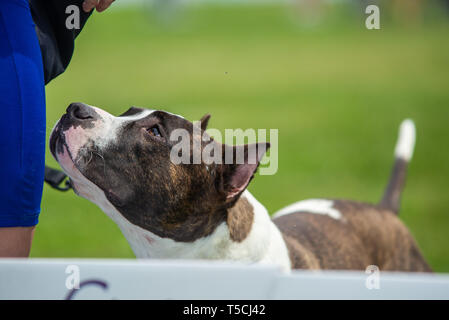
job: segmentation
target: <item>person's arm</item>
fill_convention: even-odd
[[[85,12],[89,12],[94,9],[95,7],[98,12],[101,12],[107,9],[115,0],[85,0],[83,3],[83,9]]]
[[[84,27],[94,8],[99,12],[106,10],[115,0],[29,0],[31,11],[36,27],[36,32],[40,43],[43,61],[45,84],[47,84],[53,79],[65,71],[72,57],[76,38]],[[79,24],[79,28],[68,29],[66,25],[67,19],[69,15],[66,11],[68,7],[75,5],[80,9]]]

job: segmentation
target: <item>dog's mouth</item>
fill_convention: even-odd
[[[52,155],[56,161],[60,162],[58,155],[60,156],[67,153],[71,161],[74,163],[69,147],[67,144],[65,136],[63,131],[63,123],[65,115],[63,115],[53,130],[50,137],[49,144],[50,151]]]
[[[49,145],[51,153],[56,160],[58,160],[58,159],[57,155],[64,152],[64,145],[67,149],[67,146],[65,140],[64,134],[63,134],[60,122],[58,122],[58,123],[52,132],[51,136],[50,137]]]
[[[61,139],[60,135],[61,135],[59,127],[59,123],[58,123],[55,128],[52,132],[50,138],[49,145],[51,153],[55,159],[57,159],[56,154],[57,151],[55,150],[59,149],[59,144],[61,143]]]
[[[60,120],[56,125],[52,132],[50,137],[49,146],[51,153],[54,158],[59,164],[63,170],[69,177],[70,183],[73,190],[78,195],[77,187],[72,178],[73,175],[81,174],[73,158],[66,140],[62,126]]]

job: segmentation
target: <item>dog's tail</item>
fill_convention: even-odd
[[[395,150],[395,160],[390,179],[382,199],[379,205],[384,208],[388,209],[398,214],[400,206],[400,197],[405,184],[407,170],[408,164],[412,157],[414,151],[416,131],[414,121],[407,119],[400,124],[399,135]]]

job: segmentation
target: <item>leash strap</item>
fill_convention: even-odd
[[[70,184],[70,180],[66,180],[64,186],[60,186],[64,181],[67,177],[67,175],[61,171],[56,169],[51,168],[47,166],[45,166],[45,172],[44,181],[50,185],[51,187],[60,191],[67,191],[72,188]]]

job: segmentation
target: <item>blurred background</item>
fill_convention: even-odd
[[[414,158],[409,167],[408,182],[403,196],[400,216],[416,238],[425,256],[436,272],[449,272],[449,43],[449,0],[410,0],[366,1],[358,0],[236,1],[177,1],[173,0],[145,1],[118,0],[104,13],[94,13],[76,42],[75,54],[67,71],[47,85],[47,135],[70,102],[80,101],[103,108],[116,116],[133,105],[168,110],[195,121],[206,113],[213,114],[209,126],[222,130],[229,128],[279,129],[279,168],[277,174],[270,176],[257,176],[248,188],[272,213],[286,205],[299,200],[318,197],[345,198],[376,203],[383,193],[393,162],[393,151],[400,122],[407,117],[415,119],[418,132]],[[132,258],[133,254],[119,229],[98,207],[70,192],[62,193],[45,186],[41,215],[32,250],[31,257],[97,257]],[[367,30],[365,9],[371,3],[380,7],[380,30]],[[47,149],[47,164],[58,168]]]

